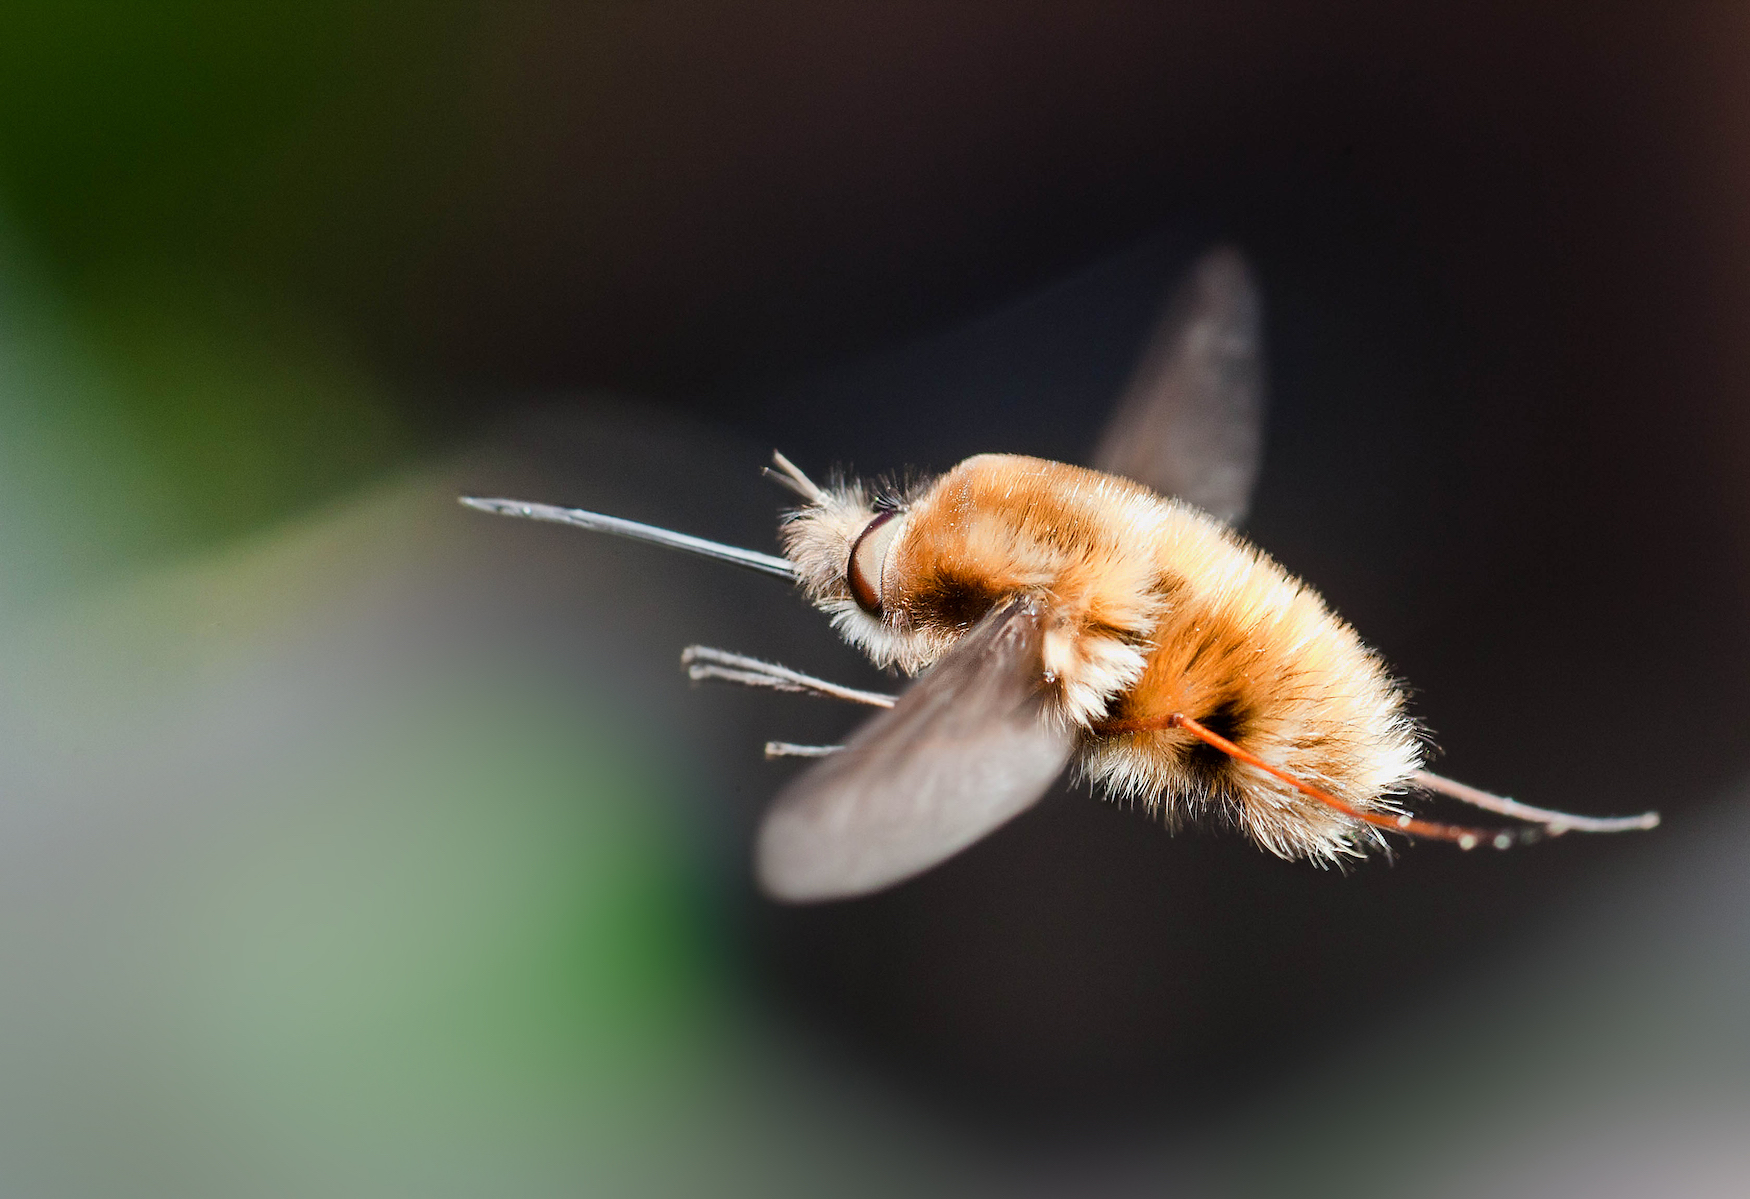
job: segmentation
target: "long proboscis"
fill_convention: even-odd
[[[794,567],[784,558],[728,545],[638,522],[584,510],[509,499],[462,496],[458,501],[465,506],[494,514],[563,524],[684,551],[790,581],[797,578]]]

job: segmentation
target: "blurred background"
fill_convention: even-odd
[[[1750,1185],[1750,471],[1750,15],[1727,5],[1574,12],[1569,5],[416,4],[381,2],[93,4],[12,0],[0,19],[0,1188],[19,1196],[914,1194],[1742,1195]],[[645,548],[459,510],[461,490],[578,504],[770,551],[782,495],[757,475],[774,444],[807,469],[938,469],[981,449],[1083,457],[1177,273],[1216,240],[1245,249],[1266,293],[1272,412],[1251,536],[1326,594],[1410,683],[1449,774],[1544,805],[1598,814],[1663,809],[1656,834],[1564,840],[1501,856],[1416,846],[1342,876],[1271,860],[1229,834],[1162,830],[1068,788],[947,867],[879,897],[803,910],[772,907],[751,890],[747,848],[760,808],[792,768],[760,760],[763,740],[832,740],[859,717],[799,698],[688,688],[679,648],[714,643],[870,687],[884,684],[781,585]]]

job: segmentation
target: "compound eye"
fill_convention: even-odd
[[[892,519],[900,514],[896,511],[889,510],[877,514],[865,527],[852,545],[846,571],[846,583],[854,599],[865,612],[877,618],[882,614],[881,589],[886,556],[901,525]]]

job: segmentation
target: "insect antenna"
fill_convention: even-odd
[[[780,452],[774,449],[772,457],[777,469],[763,468],[762,473],[812,503],[820,503],[825,493],[797,467]]]

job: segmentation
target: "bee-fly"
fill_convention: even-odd
[[[1377,657],[1316,593],[1235,533],[1256,473],[1263,406],[1258,297],[1242,259],[1224,249],[1205,256],[1170,306],[1095,456],[1096,469],[1004,454],[977,455],[921,486],[876,493],[854,480],[819,486],[779,454],[773,474],[802,500],[782,521],[782,559],[588,512],[506,500],[463,499],[486,511],[568,523],[684,549],[796,581],[845,638],[879,664],[922,677],[897,697],[845,688],[755,659],[695,646],[683,655],[692,676],[822,695],[884,708],[841,747],[768,744],[768,755],[819,757],[770,806],[758,838],[757,875],[772,897],[799,902],[875,892],[936,865],[1035,803],[1071,761],[1099,790],[1157,811],[1167,824],[1212,817],[1233,824],[1271,854],[1331,865],[1383,846],[1385,832],[1500,848],[1568,830],[1601,832],[1654,827],[1657,814],[1601,819],[1538,809],[1430,774],[1402,692]],[[1526,822],[1518,828],[1474,828],[1421,819],[1404,811],[1399,797],[1419,788]]]

